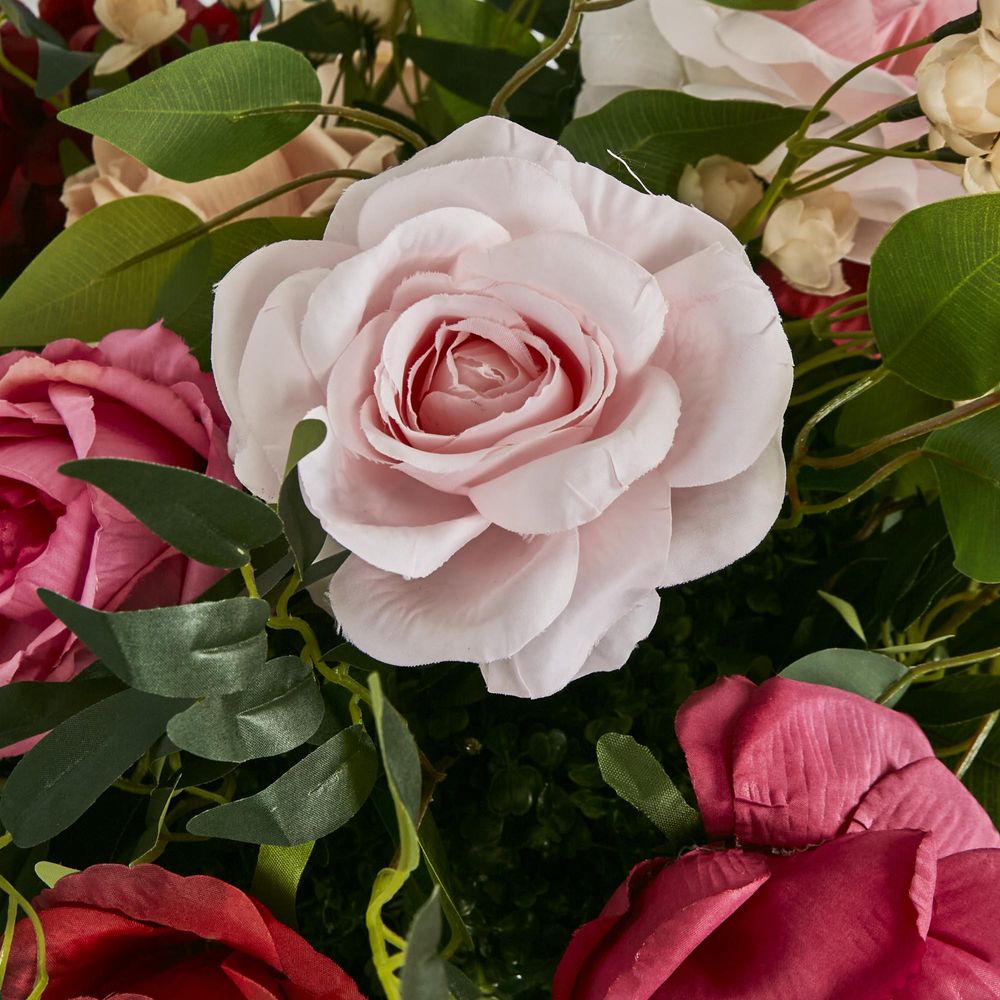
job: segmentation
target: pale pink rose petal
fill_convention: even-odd
[[[656,275],[668,305],[666,332],[653,362],[671,373],[680,388],[682,411],[675,442],[662,470],[673,486],[688,487],[719,483],[744,471],[760,456],[773,437],[789,399],[793,378],[793,360],[774,300],[739,258],[718,248],[709,248]]]
[[[305,501],[332,538],[371,566],[409,579],[429,576],[489,526],[466,497],[442,494],[390,467],[353,456],[329,433],[320,447],[300,461],[299,472]],[[308,414],[313,419],[323,419],[321,409]]]
[[[764,538],[779,514],[785,493],[786,468],[779,433],[747,470],[726,481],[705,486],[673,489],[674,523],[670,563],[659,586],[672,586],[694,580],[721,569],[752,551]],[[670,479],[669,474],[658,469],[652,474]]]
[[[553,622],[569,602],[576,579],[579,556],[578,532],[572,531],[526,540],[494,526],[465,546],[435,573],[411,582],[368,565],[352,555],[331,580],[329,596],[345,638],[383,662],[406,666],[453,660],[487,662],[513,655]]]
[[[542,166],[524,159],[494,157],[489,159],[459,160],[424,169],[417,174],[401,174],[394,170],[389,180],[369,195],[361,208],[358,220],[358,246],[365,250],[383,241],[395,226],[418,215],[443,207],[469,208],[494,219],[515,238],[541,230],[571,231],[586,234],[585,220],[572,194]]]
[[[645,596],[638,604],[619,619],[599,641],[575,676],[574,680],[595,673],[618,670],[626,662],[638,643],[650,635],[658,619],[660,608],[660,596],[654,591]]]
[[[632,385],[619,387],[619,394],[611,397],[592,439],[533,461],[472,488],[468,495],[479,511],[493,523],[522,534],[546,534],[574,528],[594,520],[634,483],[661,463],[670,448],[681,404],[674,380],[661,369],[652,366],[632,379]]]
[[[987,848],[1000,848],[1000,835],[986,812],[972,796],[968,794],[945,764],[933,758],[923,758],[887,775],[869,790],[854,812],[846,831],[911,828],[931,831],[939,856],[944,857],[971,850]]]
[[[651,629],[659,602],[654,590],[664,571],[670,547],[670,489],[659,479],[646,475],[606,509],[603,516],[579,528],[579,566],[573,594],[562,614],[542,633],[509,658],[482,665],[489,691],[541,698],[556,693],[585,670],[598,646],[639,607],[642,614],[625,622],[625,634],[632,640],[627,649],[614,652],[627,654]],[[635,637],[628,625],[649,625],[645,632]],[[635,532],[636,519],[643,518],[643,532]],[[591,670],[600,669],[600,655]]]

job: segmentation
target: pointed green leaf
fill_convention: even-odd
[[[182,468],[117,458],[90,458],[63,464],[59,472],[94,485],[113,497],[160,537],[189,557],[212,566],[235,568],[249,562],[251,550],[278,537],[282,529],[280,518],[263,502],[214,478]]]
[[[305,503],[301,490],[297,466],[302,459],[321,445],[326,436],[326,426],[321,420],[306,419],[299,422],[294,429],[287,460],[285,477],[279,494],[278,511],[301,578],[305,578],[306,574],[322,549],[327,539],[326,533],[319,521]]]
[[[401,1000],[443,1000],[450,992],[445,964],[438,952],[441,934],[442,922],[437,887],[430,897],[415,914],[406,941],[405,957],[401,979]]]
[[[34,867],[35,872],[38,877],[44,884],[50,888],[54,887],[60,879],[68,875],[78,873],[79,869],[72,868],[46,861],[36,863]]]
[[[259,41],[230,43],[193,52],[129,84],[86,103],[61,111],[59,120],[103,138],[165,176],[189,182],[238,171],[287,143],[307,127],[314,114],[293,112],[244,116],[245,112],[297,103],[314,104],[323,100],[320,83],[308,59],[284,45]]]
[[[393,795],[402,805],[416,829],[419,821],[421,794],[421,770],[417,746],[405,721],[383,694],[378,674],[372,674],[368,680],[372,696],[372,710],[375,717],[379,744]]]
[[[818,596],[836,610],[847,626],[867,645],[867,639],[856,609],[847,601],[832,594],[820,590],[816,592]]]
[[[832,648],[810,654],[794,662],[780,672],[780,676],[793,680],[824,685],[855,693],[874,701],[892,684],[906,674],[907,668],[896,660],[878,653],[856,649]]]
[[[195,697],[241,691],[263,671],[267,642],[265,627],[270,609],[266,602],[245,597],[149,610],[107,613],[93,610],[48,590],[40,589],[38,594],[47,607],[75,633],[115,675],[137,690],[170,697]]]

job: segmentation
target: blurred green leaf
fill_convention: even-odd
[[[1000,709],[1000,676],[977,674],[963,674],[947,677],[935,682],[911,687],[899,707],[925,725],[939,726],[962,722],[978,718]]]
[[[406,941],[405,957],[401,979],[401,1000],[442,1000],[449,995],[448,980],[444,962],[438,952],[441,935],[442,920],[437,887],[430,897],[417,911],[413,918]]]
[[[816,592],[821,599],[834,608],[848,627],[867,645],[867,640],[864,630],[859,618],[857,611],[851,603],[832,594],[820,590]]]
[[[309,3],[300,13],[269,26],[259,33],[260,40],[281,44],[302,52],[349,56],[361,47],[365,38],[365,31],[359,20],[348,16],[336,8],[332,2]]]

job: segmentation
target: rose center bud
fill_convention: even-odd
[[[0,478],[0,590],[8,586],[20,568],[34,560],[44,549],[55,526],[58,512],[51,510],[40,499],[37,493],[24,485],[7,479]]]

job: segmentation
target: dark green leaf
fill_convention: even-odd
[[[39,38],[38,42],[39,56],[39,69],[35,89],[36,96],[43,99],[50,98],[61,91],[94,65],[100,57],[97,53],[72,50],[66,48],[64,44],[56,44]]]
[[[701,824],[699,813],[687,803],[648,748],[640,744],[631,737],[620,733],[610,732],[602,735],[597,744],[597,758],[601,773],[608,785],[622,798],[644,814],[677,848],[694,841]]]
[[[357,18],[351,18],[335,8],[332,2],[320,2],[307,5],[300,13],[260,32],[260,40],[281,44],[305,53],[339,54],[349,56],[360,48],[364,40],[364,30]]]
[[[652,193],[674,195],[684,167],[712,154],[721,154],[749,164],[757,163],[795,131],[806,112],[757,102],[704,100],[674,91],[641,90],[622,94],[593,114],[574,119],[563,132],[559,141],[579,159],[594,165],[628,183],[636,183],[616,157],[622,158]]]
[[[19,0],[0,0],[0,9],[22,37],[29,38],[43,39],[55,45],[64,44],[62,37],[56,29],[35,15],[32,10]]]
[[[956,655],[970,654],[993,648],[1000,644],[1000,600],[996,600],[979,610],[960,626],[954,638],[949,644],[949,653]]]
[[[176,788],[176,783],[173,787],[167,786],[156,788],[149,796],[146,813],[146,827],[138,839],[131,853],[130,865],[152,862],[156,860],[167,814]]]
[[[441,934],[441,912],[438,897],[438,891],[435,887],[430,897],[415,914],[407,937],[405,956],[401,979],[401,1000],[443,1000],[449,993],[448,980],[444,962],[438,953]]]
[[[305,587],[333,574],[344,563],[351,553],[346,550],[325,558],[312,564],[302,576],[302,582]],[[370,667],[372,663],[367,663],[363,666]]]
[[[448,884],[447,855],[436,824],[430,811],[424,813],[418,832],[418,837],[425,865],[433,883],[439,892],[442,912],[448,921],[457,949],[473,947],[473,942],[468,928],[459,910]]]
[[[115,329],[146,327],[160,289],[191,244],[187,243],[130,264],[151,249],[198,226],[201,221],[191,210],[166,198],[144,195],[113,201],[90,212],[56,237],[31,263],[0,299],[0,346],[38,346],[66,336],[68,330],[78,339],[94,340]]]
[[[1000,380],[1000,246],[994,236],[1000,227],[1000,193],[940,202],[912,211],[897,222],[878,245],[872,260],[867,302],[874,333],[885,364],[903,379],[929,395],[950,400],[974,398],[992,389]]]
[[[796,661],[780,672],[780,676],[793,680],[824,685],[855,693],[874,701],[892,684],[907,672],[907,668],[894,659],[881,654],[857,649],[832,648],[813,653]]]
[[[241,567],[250,560],[250,550],[268,542],[282,534],[281,519],[263,502],[214,478],[182,468],[116,458],[91,458],[63,464],[58,471],[97,486],[124,506],[139,520],[175,548],[202,563],[227,568]]]
[[[930,684],[911,687],[899,709],[915,717],[922,724],[939,726],[975,719],[1000,709],[1000,676],[974,674],[954,675]]]
[[[372,697],[372,710],[375,717],[379,743],[385,768],[393,795],[402,805],[416,828],[419,822],[421,794],[421,769],[417,747],[405,721],[383,694],[378,674],[373,674],[368,678]]]
[[[464,0],[413,0],[413,6],[420,28],[421,37],[459,43],[479,48],[501,48],[525,56],[530,56],[539,50],[539,43],[522,24],[507,19],[506,15],[486,3],[469,3]]]
[[[253,759],[285,753],[301,745],[315,732],[323,718],[325,706],[310,667],[294,655],[268,661],[246,689],[233,694],[206,698],[172,719],[168,727],[168,735],[181,748],[208,759],[241,763]]]
[[[446,971],[450,995],[456,1000],[480,1000],[483,996],[482,992],[459,968],[447,962]]]
[[[193,52],[121,88],[60,113],[60,120],[109,141],[165,176],[190,182],[238,171],[290,141],[309,124],[314,114],[291,111],[265,114],[246,114],[262,109],[295,104],[317,104],[323,97],[316,73],[304,57],[286,46],[267,42],[234,42]]]
[[[51,591],[40,589],[38,594],[47,607],[75,633],[115,675],[138,690],[170,697],[196,697],[230,693],[244,689],[263,670],[267,643],[265,625],[270,610],[266,602],[245,597],[149,610],[107,613],[90,609]]]
[[[325,836],[350,820],[370,794],[377,772],[377,759],[373,744],[361,725],[344,730],[301,760],[273,783],[253,796],[207,810],[189,821],[187,827],[190,833],[252,843],[291,847]]]
[[[307,571],[319,554],[327,538],[326,533],[316,516],[307,507],[302,495],[297,466],[300,460],[320,446],[326,435],[326,426],[321,420],[309,419],[299,422],[293,433],[287,463],[285,478],[279,494],[278,511],[300,575],[304,578]]]
[[[31,846],[49,839],[69,826],[164,732],[168,719],[188,706],[189,700],[166,698],[134,690],[125,690],[113,695],[78,713],[57,727],[21,759],[7,781],[0,804],[0,820],[19,846]]]
[[[940,485],[942,506],[956,553],[955,565],[964,574],[978,581],[990,583],[1000,582],[1000,482],[1000,407],[982,413],[959,424],[938,430],[929,436],[922,448],[933,463]]]
[[[0,747],[4,747],[52,729],[76,713],[122,690],[122,683],[115,677],[92,679],[85,673],[70,682],[54,682],[28,681],[10,683],[0,687]]]

